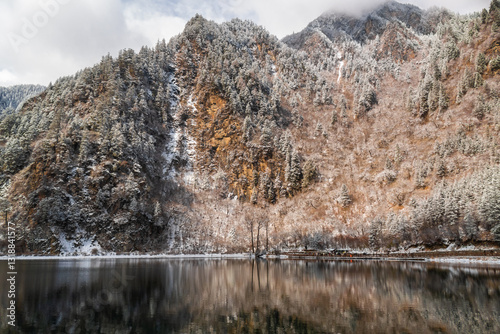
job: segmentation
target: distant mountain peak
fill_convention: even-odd
[[[349,10],[334,8],[323,13],[319,17],[330,17],[334,16],[341,17],[347,17],[360,19],[365,18],[379,11],[405,11],[411,9],[421,10],[420,8],[414,5],[410,4],[404,4],[393,0],[389,0],[383,3],[376,4],[356,10]]]
[[[428,34],[434,32],[437,24],[441,19],[446,10],[432,11],[425,11],[414,5],[408,4],[403,4],[396,1],[388,1],[373,8],[364,10],[357,15],[354,13],[342,13],[342,11],[332,10],[325,12],[312,22],[301,32],[285,37],[282,41],[290,46],[297,49],[301,48],[307,38],[316,31],[320,31],[333,41],[339,38],[347,38],[363,43],[383,34],[386,28],[390,23],[399,22],[421,34]]]

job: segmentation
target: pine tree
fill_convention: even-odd
[[[488,62],[484,53],[480,52],[476,60],[476,70],[478,73],[483,74],[487,67],[488,63]]]
[[[382,245],[382,232],[383,222],[379,219],[375,219],[375,220],[371,222],[369,232],[369,245],[371,249],[377,249],[381,247]]]
[[[428,98],[428,102],[429,110],[433,112],[434,111],[438,109],[439,105],[439,85],[436,81],[436,83],[434,83],[432,88],[429,92]]]
[[[407,94],[406,105],[406,109],[408,112],[409,113],[414,116],[416,115],[415,108],[415,99],[413,89],[410,87]]]
[[[268,147],[272,146],[273,136],[272,131],[268,122],[266,121],[263,126],[262,129],[260,140],[261,144],[264,146]]]
[[[498,0],[492,0],[490,3],[489,13],[491,14],[492,13],[498,10],[500,10],[500,1]]]
[[[492,59],[489,64],[491,71],[494,72],[500,69],[500,56],[496,56],[498,57]]]
[[[500,223],[499,223],[492,228],[491,232],[493,236],[495,241],[500,242]]]
[[[258,197],[258,192],[256,187],[255,186],[252,190],[251,199],[250,198],[251,203],[255,205],[256,203],[257,205]]]
[[[307,188],[315,179],[317,175],[317,172],[315,164],[310,160],[307,160],[304,165],[303,172],[302,189]]]
[[[352,202],[352,200],[347,187],[344,183],[341,188],[341,190],[340,195],[338,200],[341,206],[344,208],[348,207]]]
[[[469,70],[466,68],[458,84],[457,89],[457,97],[456,101],[457,103],[461,103],[462,98],[467,92],[469,88],[473,86],[473,82],[474,82]]]
[[[464,236],[463,234],[462,239],[466,239],[463,241],[467,241],[469,240],[473,241],[476,239],[478,231],[476,219],[474,215],[473,210],[470,206],[468,206],[465,213],[463,221],[463,230]]]
[[[332,126],[336,124],[338,120],[338,115],[336,110],[333,110],[332,113],[331,120],[331,124]]]
[[[317,122],[314,134],[315,138],[316,137],[322,136],[321,135],[323,131],[323,128],[321,123],[319,122]]]
[[[445,89],[443,85],[441,83],[439,93],[439,111],[442,112],[446,111],[448,109],[449,105],[449,99]]]
[[[480,120],[482,120],[484,117],[486,113],[487,109],[484,99],[484,98],[481,94],[477,99],[475,109],[474,107],[473,115]]]
[[[244,120],[242,128],[243,136],[243,140],[246,142],[250,141],[252,138],[253,130],[254,126],[251,120],[250,116],[247,115]]]
[[[441,160],[440,160],[437,167],[436,174],[439,178],[442,178],[446,176],[447,172],[446,167],[443,161]]]
[[[6,198],[0,197],[0,213],[3,214],[4,218],[4,222],[7,227],[8,218],[8,215],[11,210],[11,206],[9,201]]]
[[[276,192],[276,197],[286,197],[286,189],[284,189],[281,179],[279,173],[274,180],[274,185]]]
[[[488,16],[488,12],[484,7],[481,13],[481,22],[482,24],[486,24],[489,14]]]
[[[446,48],[446,52],[447,58],[448,60],[452,60],[457,59],[460,55],[460,51],[458,47],[454,41],[451,41],[447,43]]]
[[[388,158],[387,157],[385,164],[385,169],[390,170],[392,170],[393,169],[393,165],[391,160]]]
[[[301,186],[302,174],[302,169],[301,167],[299,153],[298,155],[297,151],[293,150],[290,160],[290,165],[288,179],[290,187],[294,190],[299,190]]]
[[[488,227],[493,227],[500,222],[500,179],[497,175],[497,177],[492,178],[491,182],[486,188],[479,204],[479,209],[482,217],[484,221]]]

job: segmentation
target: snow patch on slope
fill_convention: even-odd
[[[184,175],[183,179],[186,184],[193,185],[195,181],[193,167],[194,167],[194,163],[196,156],[196,142],[193,137],[189,135],[188,131],[185,131],[184,137],[186,142],[184,144],[186,149],[185,152],[185,156],[187,163],[186,168],[186,172]],[[194,101],[193,100],[193,96],[191,95],[188,100],[187,105],[190,115],[196,115],[198,112]],[[190,118],[191,122],[190,126],[195,126],[194,117]]]
[[[63,232],[55,233],[58,237],[60,248],[60,254],[64,256],[65,255],[93,255],[102,254],[102,249],[98,242],[94,238],[86,232],[79,228],[78,228],[74,234],[74,235],[70,237]]]
[[[339,71],[337,82],[338,83],[340,82],[342,75],[342,70],[345,64],[343,60],[342,61],[342,56],[340,52],[337,55],[337,59],[340,60]]]
[[[173,180],[181,178],[185,184],[194,184],[194,179],[193,164],[196,153],[196,141],[189,134],[188,129],[195,124],[192,115],[196,114],[198,111],[191,95],[185,104],[181,103],[179,95],[180,89],[177,85],[173,74],[167,79],[168,88],[171,93],[170,97],[171,115],[173,119],[173,123],[169,125],[169,140],[162,155],[164,159],[163,175],[167,179]],[[179,166],[182,166],[182,171],[180,170]],[[187,121],[185,119],[187,112]]]

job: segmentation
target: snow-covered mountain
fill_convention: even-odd
[[[445,9],[440,9],[434,8],[428,11],[425,11],[413,5],[407,4],[402,4],[395,1],[388,1],[375,10],[357,16],[339,13],[334,11],[325,13],[310,23],[305,29],[298,33],[285,37],[283,40],[286,44],[296,49],[300,49],[309,37],[319,31],[332,41],[351,40],[351,39],[363,44],[383,34],[389,24],[394,23],[399,23],[419,34],[428,35],[435,32],[438,24],[451,18],[452,14]]]
[[[17,86],[5,87],[0,87],[0,118],[15,111],[18,106],[24,101],[29,98],[38,94],[43,91],[46,87],[39,85],[15,85]]]
[[[253,23],[236,19],[219,25],[198,15],[189,21],[183,33],[170,40],[139,51],[123,50],[116,59],[106,55],[99,64],[59,80],[39,95],[25,102],[18,112],[0,120],[0,191],[3,211],[18,228],[18,253],[87,253],[145,251],[154,252],[229,252],[300,247],[407,247],[417,245],[433,246],[451,243],[492,243],[500,234],[499,152],[500,92],[499,6],[494,0],[490,9],[468,17],[453,15],[444,10],[422,11],[416,7],[390,2],[360,18],[326,12],[303,31],[281,41]],[[5,238],[0,243],[6,250]]]

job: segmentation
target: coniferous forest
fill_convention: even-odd
[[[182,253],[272,251],[300,248],[350,248],[380,250],[444,247],[451,245],[499,245],[500,233],[500,1],[492,0],[490,6],[472,15],[459,15],[442,8],[426,10],[392,1],[359,18],[327,11],[302,31],[279,40],[259,25],[238,19],[219,24],[196,15],[176,37],[139,50],[123,49],[116,58],[105,54],[100,63],[45,86],[20,86],[0,89],[0,229],[6,229],[7,221],[17,224],[17,248],[21,254],[100,254],[110,252],[155,252]],[[6,254],[8,241],[0,239],[0,250]]]

